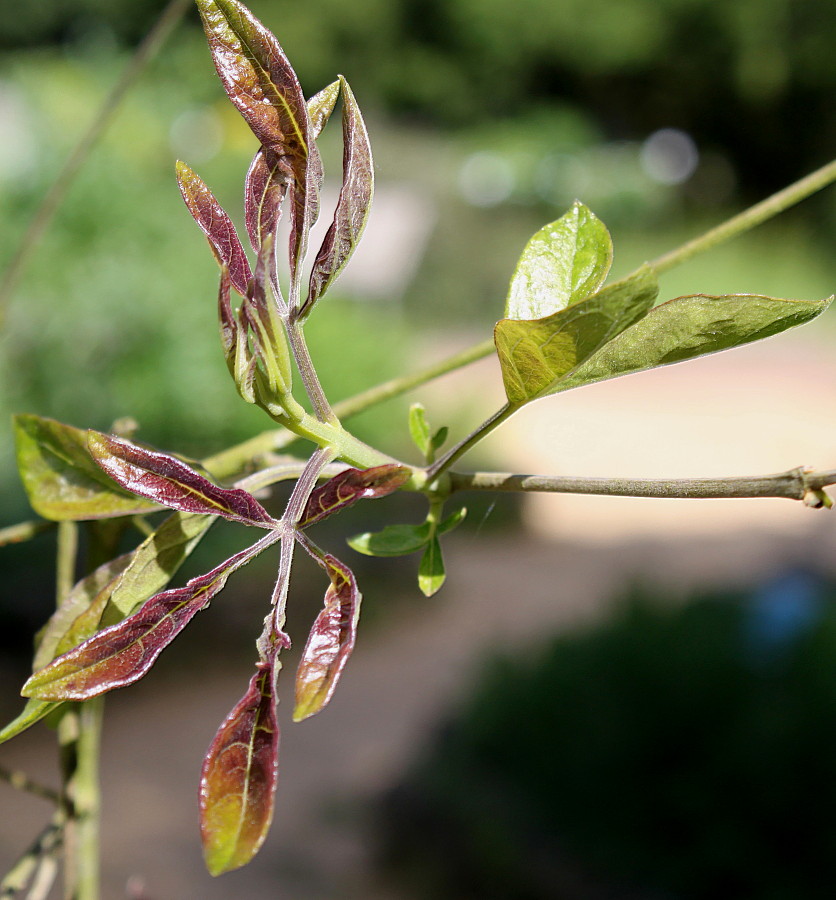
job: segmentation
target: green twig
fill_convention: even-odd
[[[0,547],[15,543],[19,543],[27,541],[46,531],[51,530],[56,527],[56,523],[44,520],[30,520],[0,529]]]
[[[17,790],[22,791],[57,804],[60,802],[60,796],[58,792],[29,778],[25,773],[19,770],[11,770],[0,765],[0,780],[4,781]]]
[[[92,150],[113,119],[123,99],[149,61],[158,51],[191,4],[191,0],[171,0],[137,49],[121,77],[103,103],[96,116],[78,142],[52,185],[43,198],[0,280],[0,324],[3,319],[14,291],[39,241],[64,199],[70,186]]]
[[[46,857],[54,857],[61,847],[63,836],[63,816],[61,812],[56,812],[49,824],[41,833],[27,850],[12,866],[0,882],[0,900],[12,900],[20,895],[37,875],[42,862]]]

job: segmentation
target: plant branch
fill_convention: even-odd
[[[532,492],[546,492],[636,497],[694,499],[781,497],[801,501],[808,505],[818,507],[829,505],[823,494],[826,486],[836,484],[836,470],[814,471],[803,466],[781,473],[768,475],[721,478],[674,479],[632,479],[529,475],[493,472],[462,473],[450,471],[449,476],[451,491],[477,490],[482,491]]]
[[[92,150],[113,119],[125,95],[135,82],[147,64],[159,50],[191,4],[191,0],[171,0],[146,36],[139,45],[119,80],[103,103],[96,116],[79,140],[54,182],[43,198],[0,280],[0,324],[3,319],[13,293],[39,241],[64,199],[70,186]]]
[[[322,422],[337,424],[338,420],[327,399],[320,383],[305,340],[301,323],[292,317],[288,319],[286,328],[291,348],[300,376],[317,418]]]
[[[60,795],[57,791],[31,779],[23,772],[19,770],[11,770],[0,765],[0,780],[6,782],[12,787],[16,789],[57,804],[60,802]]]
[[[56,523],[51,521],[41,520],[30,520],[14,525],[5,527],[0,530],[0,547],[15,543],[21,543],[29,540],[44,532],[51,530],[56,527]]]
[[[57,812],[47,826],[18,860],[14,864],[0,882],[0,900],[12,900],[21,893],[36,875],[42,860],[57,853],[61,846],[63,838],[63,813]]]
[[[745,232],[771,218],[823,188],[836,180],[836,160],[831,162],[707,232],[649,263],[657,273],[665,272],[701,253]]]

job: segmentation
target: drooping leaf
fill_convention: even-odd
[[[343,182],[334,216],[313,264],[309,284],[309,294],[302,311],[309,310],[326,291],[348,262],[361,237],[369,216],[374,186],[373,162],[367,130],[353,94],[347,82],[340,76],[343,99]]]
[[[225,585],[229,575],[279,538],[275,532],[263,537],[259,542],[230,558],[207,574],[191,579],[185,587],[166,591],[151,598],[135,613],[122,621],[103,630],[33,674],[22,688],[22,695],[41,700],[83,700],[135,682],[145,675],[162,651]]]
[[[495,327],[494,337],[507,396],[511,404],[520,405],[559,390],[561,382],[604,345],[647,313],[658,293],[658,285],[654,272],[645,266],[629,277],[606,287],[589,297],[545,318],[529,320],[503,319]]]
[[[110,583],[105,583],[89,604],[58,638],[53,656],[75,647],[94,634],[100,626],[114,624],[133,612],[167,584],[215,520],[214,516],[174,513],[132,553],[126,569],[113,587],[109,597]],[[29,699],[20,714],[0,731],[0,744],[21,733],[59,707],[62,703]],[[50,634],[51,642],[60,629],[56,627]],[[103,610],[100,604],[106,598]]]
[[[433,536],[427,545],[419,565],[418,581],[420,589],[425,596],[430,597],[440,589],[446,579],[446,575],[440,543],[437,536]]]
[[[94,519],[145,513],[159,509],[156,505],[127,492],[107,477],[92,460],[87,450],[87,431],[69,426],[47,418],[27,414],[13,417],[18,468],[31,505],[39,515],[52,520],[73,520]]]
[[[321,562],[331,580],[325,596],[324,607],[313,624],[297,670],[296,681],[296,702],[293,717],[296,723],[321,711],[332,697],[337,683],[354,646],[362,598],[351,570],[330,554],[325,554]]]
[[[178,161],[176,165],[177,178],[183,198],[193,218],[207,238],[219,265],[227,267],[232,284],[242,296],[246,295],[249,281],[252,275],[246,254],[231,220],[201,178],[184,162]]]
[[[411,476],[411,470],[406,467],[395,464],[386,464],[362,470],[351,468],[347,469],[335,476],[312,492],[299,523],[300,528],[307,527],[351,506],[361,499],[369,499],[380,498],[392,493],[404,485]]]
[[[583,204],[576,201],[573,206],[564,216],[540,229],[528,242],[518,262],[511,281],[506,306],[505,317],[509,319],[542,319],[570,306],[598,290],[606,277],[612,261],[612,242],[608,231],[601,221]]]
[[[627,374],[691,359],[765,338],[809,321],[822,313],[832,303],[833,297],[820,301],[785,300],[755,295],[708,296],[695,295],[674,299],[658,306],[604,347],[567,377],[556,389],[561,391]]]
[[[261,847],[272,820],[278,771],[279,730],[275,710],[276,702],[275,689],[280,663],[259,663],[246,692],[230,713],[215,735],[203,764],[200,788],[200,822],[205,864],[210,874],[216,876],[243,866],[251,860]]]
[[[329,120],[339,96],[341,84],[339,78],[324,88],[308,100],[307,106],[311,127],[311,134],[314,139],[318,138]]]
[[[218,515],[231,520],[264,528],[272,528],[277,524],[252,495],[241,489],[225,489],[219,487],[180,461],[166,454],[150,451],[133,444],[90,430],[88,441],[90,453],[101,468],[122,487],[165,506],[182,511]]]

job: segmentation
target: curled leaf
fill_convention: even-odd
[[[128,490],[168,507],[186,512],[219,515],[231,520],[264,528],[272,528],[277,524],[252,495],[241,489],[225,489],[219,487],[180,461],[166,454],[150,451],[130,443],[91,430],[88,439],[90,453],[101,468],[119,484]]]
[[[309,284],[309,294],[303,308],[303,313],[311,308],[337,277],[347,263],[359,242],[369,216],[374,185],[372,153],[367,131],[361,113],[348,83],[341,77],[343,100],[343,182],[333,219],[313,264]]]
[[[231,220],[206,185],[189,166],[179,160],[176,165],[178,183],[184,200],[193,218],[207,238],[219,265],[226,266],[233,286],[242,296],[246,295],[249,281],[252,276],[246,254]]]
[[[362,597],[350,569],[330,554],[325,554],[320,561],[332,581],[326,592],[324,607],[313,624],[297,670],[296,681],[296,701],[293,718],[297,722],[316,714],[330,701],[344,667],[354,647]]]
[[[258,253],[267,235],[275,235],[281,218],[282,206],[287,191],[290,174],[280,158],[261,147],[256,154],[247,173],[245,183],[245,220],[248,233],[253,249]],[[277,280],[270,275],[278,298],[282,296]]]
[[[338,80],[328,85],[308,100],[307,107],[310,120],[312,137],[316,139],[321,133],[331,116],[340,92],[340,81]]]
[[[411,476],[411,469],[395,464],[385,464],[363,470],[352,468],[347,469],[335,476],[312,492],[299,523],[300,528],[307,527],[351,506],[361,499],[371,499],[383,497],[396,491],[406,483]]]
[[[275,711],[275,688],[280,664],[275,659],[273,663],[259,662],[257,673],[251,678],[247,691],[230,713],[215,735],[203,764],[200,787],[200,823],[205,863],[209,872],[214,876],[236,869],[248,863],[259,850],[266,836],[272,819],[278,772],[279,729]]]
[[[76,520],[95,519],[144,513],[154,511],[158,506],[123,489],[106,476],[90,457],[87,447],[87,431],[69,426],[48,418],[28,414],[13,417],[18,469],[33,510],[45,518],[55,520]]]
[[[40,700],[83,700],[135,682],[145,675],[162,651],[225,585],[230,574],[279,538],[271,532],[250,548],[235,555],[210,572],[190,580],[185,587],[166,591],[151,598],[134,614],[120,622],[101,631],[32,675],[22,689],[22,695]]]

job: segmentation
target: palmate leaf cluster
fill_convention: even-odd
[[[313,623],[296,673],[295,721],[318,713],[330,700],[355,643],[362,594],[349,566],[314,543],[307,530],[361,500],[379,498],[406,487],[426,493],[430,508],[423,524],[397,524],[350,539],[351,548],[374,557],[422,552],[418,581],[425,595],[436,593],[446,578],[440,539],[464,520],[464,507],[445,512],[444,471],[487,430],[478,431],[439,458],[449,429],[432,430],[420,403],[410,409],[409,431],[426,467],[404,465],[363,444],[343,428],[322,392],[303,339],[303,324],[350,260],[368,218],[374,183],[371,149],[364,121],[348,83],[341,77],[308,100],[277,39],[237,0],[197,0],[213,59],[227,94],[259,143],[244,182],[244,219],[255,260],[252,264],[233,223],[204,182],[186,163],[177,163],[178,183],[188,210],[206,237],[220,268],[218,312],[222,353],[240,395],[288,430],[319,445],[306,463],[284,468],[264,480],[219,486],[196,466],[131,441],[24,414],[15,420],[19,469],[34,509],[53,521],[113,520],[116,529],[138,519],[150,533],[135,549],[98,567],[74,587],[40,634],[23,712],[0,732],[0,742],[13,737],[67,702],[84,700],[137,681],[197,613],[207,607],[235,571],[275,545],[280,553],[270,610],[257,641],[258,661],[245,693],[219,729],[204,760],[200,794],[201,831],[208,870],[215,875],[246,864],[260,848],[271,822],[276,784],[279,737],[276,709],[281,652],[291,645],[283,624],[294,548],[301,547],[320,565],[328,581],[322,609]],[[614,251],[608,230],[588,208],[578,202],[563,216],[536,233],[525,248],[511,280],[504,316],[495,327],[494,338],[510,413],[535,399],[594,382],[715,352],[776,333],[820,315],[830,301],[796,301],[749,295],[679,297],[654,307],[659,291],[656,273],[647,265],[619,281],[606,283]],[[218,517],[259,530],[255,543],[177,589],[166,585]],[[316,141],[342,99],[343,168],[341,189],[328,231],[309,264],[309,236],[319,213],[323,169]],[[246,487],[280,480],[291,471],[297,479],[283,515],[273,517]],[[284,214],[289,220],[287,284],[280,279],[278,225]],[[294,368],[314,411],[308,414],[293,395]],[[149,526],[147,516],[170,510],[163,522]],[[346,365],[350,365],[351,341],[346,337]],[[336,473],[326,469],[334,460],[342,463]]]

